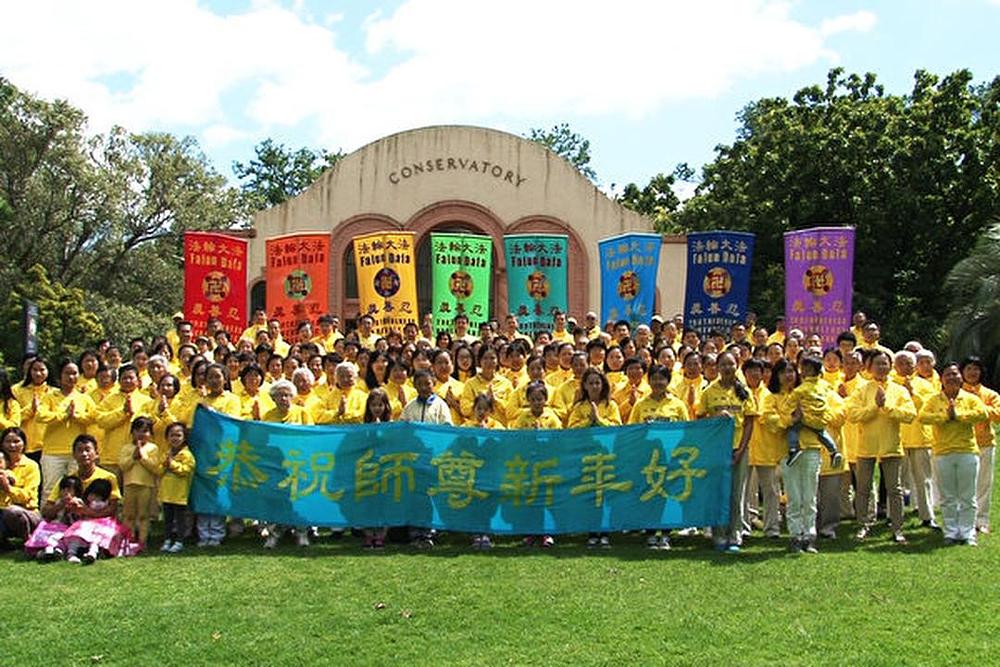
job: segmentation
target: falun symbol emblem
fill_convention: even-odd
[[[820,297],[825,296],[830,293],[833,286],[834,280],[832,272],[826,267],[822,265],[812,265],[804,272],[803,282],[804,288],[813,295]]]

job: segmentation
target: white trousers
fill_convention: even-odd
[[[954,453],[936,456],[935,460],[938,476],[944,537],[956,540],[967,540],[974,537],[977,502],[976,491],[979,457],[975,454]]]
[[[906,465],[911,481],[911,498],[915,499],[915,503],[919,518],[923,521],[933,520],[935,507],[938,503],[934,480],[931,449],[927,448],[905,448]]]
[[[792,539],[811,540],[816,537],[817,493],[821,463],[820,451],[816,449],[806,449],[794,464],[788,466],[787,461],[782,464],[782,471],[787,497],[786,519],[789,534]]]
[[[976,488],[976,496],[978,508],[976,516],[976,526],[982,528],[989,528],[990,520],[990,509],[994,476],[994,454],[995,446],[980,447],[979,460],[979,467]]]

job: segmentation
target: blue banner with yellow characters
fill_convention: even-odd
[[[685,327],[693,329],[704,337],[714,330],[728,336],[732,325],[745,322],[748,303],[750,278],[755,237],[754,233],[721,231],[691,233],[687,234],[688,257],[684,322]]]
[[[602,291],[601,310],[601,322],[626,320],[633,328],[640,324],[648,324],[653,314],[660,252],[662,243],[660,235],[645,233],[629,233],[601,240],[599,246]]]
[[[731,418],[716,418],[680,423],[652,422],[642,425],[566,430],[505,431],[399,422],[349,426],[295,426],[234,419],[199,407],[190,440],[197,464],[190,502],[196,512],[256,519],[284,524],[341,527],[411,526],[483,534],[550,534],[717,525],[728,524],[733,426]]]

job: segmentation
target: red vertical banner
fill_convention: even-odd
[[[309,233],[282,236],[266,240],[266,300],[269,316],[280,320],[283,339],[294,342],[298,323],[307,319],[315,325],[318,318],[328,310],[328,291],[330,244],[330,235],[322,233]]]
[[[196,335],[205,333],[208,319],[215,316],[235,341],[247,325],[247,240],[222,234],[205,232],[185,232],[184,240],[184,314],[192,323]]]

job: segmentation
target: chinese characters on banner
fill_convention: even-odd
[[[508,286],[508,302],[510,311],[518,317],[520,331],[533,339],[538,332],[551,330],[554,311],[566,312],[568,303],[567,282],[567,255],[568,237],[564,235],[542,234],[522,234],[504,236]]]
[[[696,330],[702,338],[714,329],[727,335],[731,326],[738,322],[744,322],[748,303],[750,276],[755,236],[751,233],[719,231],[693,233],[687,234],[688,256],[684,321],[686,327]]]
[[[662,243],[660,236],[656,234],[630,233],[599,241],[602,287],[601,322],[627,320],[634,327],[639,324],[648,324],[653,314],[659,257]]]
[[[431,233],[431,248],[433,283],[432,311],[434,319],[433,326],[436,331],[451,330],[454,317],[463,312],[470,320],[470,331],[477,331],[480,324],[488,320],[490,315],[490,294],[492,286],[492,238],[480,235]]]
[[[851,227],[822,227],[785,233],[785,305],[786,331],[796,327],[806,334],[817,333],[822,337],[824,347],[835,344],[837,335],[850,328],[852,311],[853,265],[855,230]]]
[[[199,513],[237,516],[284,524],[340,527],[405,525],[482,534],[551,534],[728,524],[733,420],[723,418],[605,428],[512,431],[394,422],[376,425],[294,426],[236,419],[198,407],[190,440],[197,464],[191,495],[192,508]]]
[[[371,315],[374,320],[374,332],[382,337],[393,329],[401,331],[407,322],[418,323],[415,266],[414,236],[412,232],[382,232],[353,238],[359,295],[359,308],[361,315]]]
[[[308,320],[315,324],[316,320],[328,310],[329,257],[330,235],[323,233],[306,233],[278,237],[266,240],[266,300],[269,316],[280,320],[282,337],[287,340],[296,340],[296,329],[299,321]]]
[[[191,322],[196,336],[205,333],[207,320],[212,317],[218,318],[233,340],[237,340],[247,323],[247,242],[242,239],[217,233],[185,232],[184,237],[184,315]]]

